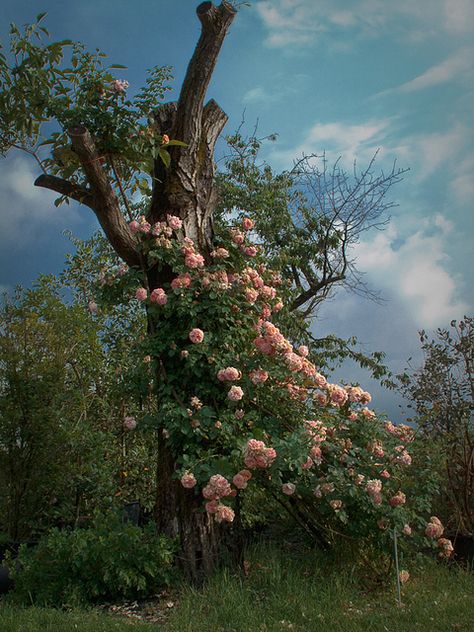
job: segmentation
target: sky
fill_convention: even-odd
[[[387,229],[363,235],[353,254],[366,282],[385,299],[379,304],[343,290],[323,306],[313,327],[316,335],[358,336],[364,351],[384,350],[391,371],[402,371],[410,356],[415,367],[420,360],[417,330],[432,330],[472,312],[474,277],[472,260],[474,225],[474,2],[470,0],[317,0],[254,0],[250,6],[241,6],[222,49],[208,93],[230,116],[224,133],[232,133],[245,118],[244,131],[251,133],[258,120],[259,135],[278,134],[277,141],[264,146],[263,157],[277,171],[291,168],[294,160],[305,154],[325,154],[330,164],[339,158],[350,169],[355,159],[362,168],[378,149],[377,165],[387,170],[396,158],[398,166],[410,170],[390,194],[395,204]],[[174,78],[170,101],[176,98],[200,31],[193,0],[79,0],[73,3],[55,0],[2,0],[1,40],[6,43],[9,23],[32,22],[38,13],[47,11],[46,25],[54,38],[83,41],[89,49],[101,48],[113,62],[127,65],[119,76],[130,82],[132,91],[144,83],[146,69],[156,65],[172,65]],[[25,155],[11,154],[0,162],[0,289],[10,291],[17,283],[28,287],[39,275],[61,271],[65,254],[73,249],[64,230],[86,239],[98,226],[89,209],[75,204],[54,208],[55,194],[32,186],[38,169]],[[359,381],[373,393],[375,409],[386,411],[394,421],[402,421],[401,398],[384,390],[354,366],[347,363],[334,378]]]

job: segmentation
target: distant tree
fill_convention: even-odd
[[[424,363],[419,369],[408,371],[400,376],[402,391],[413,403],[415,414],[414,420],[427,441],[431,442],[433,449],[441,451],[443,458],[445,478],[443,505],[450,528],[469,533],[474,533],[474,319],[466,316],[462,321],[452,321],[448,329],[438,329],[434,338],[430,339],[424,330],[420,332],[421,348],[424,354]]]
[[[296,160],[292,169],[277,173],[260,158],[262,142],[275,140],[275,134],[265,138],[257,138],[256,131],[249,137],[243,137],[239,129],[234,135],[228,136],[225,156],[221,160],[217,180],[219,191],[219,202],[216,212],[217,219],[231,215],[250,216],[255,222],[255,238],[271,267],[280,271],[286,284],[286,305],[278,317],[293,340],[311,345],[311,351],[319,356],[320,367],[349,357],[368,369],[379,379],[389,372],[382,362],[384,353],[377,352],[367,355],[358,350],[355,337],[345,340],[333,335],[322,338],[311,332],[308,325],[317,318],[318,309],[324,301],[334,296],[338,288],[343,288],[373,300],[379,300],[379,295],[367,286],[353,256],[353,249],[365,232],[384,229],[390,219],[388,212],[395,204],[387,197],[390,189],[401,180],[406,170],[398,169],[394,164],[388,173],[376,172],[376,154],[364,170],[359,170],[355,162],[352,174],[347,173],[338,161],[330,168],[325,156],[309,155]],[[317,331],[317,320],[313,329]]]

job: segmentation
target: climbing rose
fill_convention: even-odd
[[[168,299],[167,296],[165,292],[162,288],[157,288],[152,291],[152,292],[150,296],[150,301],[158,305],[162,306],[166,304]]]
[[[398,491],[394,496],[389,499],[389,503],[392,507],[396,507],[405,504],[406,500],[406,497],[404,493],[400,491]]]
[[[171,288],[174,289],[186,288],[189,287],[192,281],[191,277],[188,273],[184,273],[172,280],[171,284]]]
[[[126,417],[125,417],[123,421],[123,425],[124,429],[131,431],[135,429],[137,425],[137,423],[134,417],[128,416]]]
[[[268,379],[269,375],[267,371],[260,369],[256,370],[252,370],[249,375],[251,382],[256,385],[263,383]]]
[[[208,500],[217,500],[223,497],[229,496],[233,493],[230,485],[226,478],[221,475],[213,475],[209,480],[208,484],[203,488],[202,493],[204,497]]]
[[[432,538],[440,538],[444,532],[444,528],[440,520],[436,516],[432,516],[425,530],[425,536]]]
[[[232,481],[234,485],[237,489],[244,489],[246,488],[248,483],[248,479],[243,476],[241,472],[240,472],[233,476],[233,481]]]
[[[145,301],[147,298],[147,294],[148,294],[146,289],[142,287],[141,287],[137,289],[135,294],[135,298],[140,301]]]
[[[195,328],[191,330],[189,334],[189,338],[192,343],[197,344],[202,342],[204,338],[204,333],[201,329],[197,328]]]
[[[234,367],[227,367],[227,368],[219,370],[217,374],[218,381],[235,381],[241,379],[241,372]]]
[[[129,223],[129,227],[132,232],[132,233],[136,233],[140,229],[140,225],[137,220],[133,220]]]
[[[410,536],[412,532],[412,531],[411,527],[407,524],[405,524],[402,531],[404,535]]]
[[[437,542],[439,548],[441,549],[439,553],[439,556],[448,558],[453,554],[454,550],[453,546],[450,540],[445,538],[440,538]]]
[[[125,80],[117,80],[119,79],[112,81],[110,85],[111,90],[118,94],[123,93],[125,93],[127,89],[129,86],[129,82]]]
[[[250,439],[247,444],[244,456],[244,462],[246,466],[252,469],[261,468],[266,468],[270,466],[276,457],[276,451],[272,448],[266,447],[265,442],[254,439]]]
[[[193,488],[197,483],[195,476],[191,473],[187,472],[181,477],[181,483],[184,488],[189,489]]]
[[[399,577],[400,583],[404,584],[409,581],[410,577],[410,575],[408,571],[406,570],[401,570],[399,573]]]
[[[247,217],[244,217],[242,221],[242,228],[246,231],[251,230],[254,226],[254,221],[251,219]]]
[[[182,221],[179,217],[171,215],[167,215],[167,220],[168,226],[174,230],[179,230],[182,226]],[[169,143],[169,138],[168,141]]]
[[[307,346],[303,345],[302,345],[298,348],[298,352],[301,356],[306,357],[307,357],[309,353],[309,350]]]
[[[167,134],[163,134],[162,139],[162,143],[163,145],[167,145],[170,141],[170,139],[168,135]]]
[[[235,515],[234,511],[229,507],[223,504],[219,504],[215,513],[215,518],[218,523],[225,522],[229,522],[229,523],[233,522]]]
[[[296,486],[292,483],[284,483],[282,486],[282,491],[284,494],[289,496],[294,494],[296,489]]]
[[[227,397],[232,401],[238,401],[242,399],[244,394],[244,393],[241,387],[233,385],[228,392]]]
[[[88,309],[91,314],[96,314],[98,310],[98,307],[96,302],[92,300],[89,300],[88,305]]]
[[[185,265],[190,268],[196,268],[203,267],[205,262],[203,256],[199,254],[194,253],[190,253],[185,256]]]

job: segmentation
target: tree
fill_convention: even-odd
[[[430,340],[425,331],[420,331],[420,340],[424,358],[423,366],[400,376],[402,391],[413,403],[416,415],[415,420],[427,441],[442,455],[445,482],[442,502],[448,523],[452,530],[467,533],[474,532],[474,338],[474,318],[465,316],[461,321],[451,321],[449,329],[437,329],[435,338]]]
[[[158,439],[155,516],[158,529],[168,535],[180,537],[182,562],[193,579],[210,571],[215,564],[224,527],[238,519],[241,497],[249,482],[274,495],[320,542],[334,527],[388,544],[388,526],[400,528],[416,514],[416,498],[405,504],[402,470],[412,461],[406,448],[413,438],[408,428],[385,427],[366,406],[371,396],[357,386],[330,385],[309,358],[306,346],[295,347],[272,321],[284,307],[285,284],[279,271],[269,267],[253,237],[254,221],[248,216],[214,227],[212,220],[216,205],[213,150],[227,117],[213,100],[204,105],[206,90],[225,36],[237,11],[225,0],[217,7],[205,1],[196,8],[202,31],[176,104],[158,105],[170,73],[154,68],[144,89],[133,99],[126,98],[127,84],[103,67],[103,55],[86,53],[81,45],[63,41],[44,46],[31,42],[42,30],[41,17],[22,34],[12,26],[13,67],[0,57],[0,117],[2,150],[19,147],[33,155],[44,172],[34,184],[59,192],[62,200],[75,199],[93,210],[121,263],[113,270],[106,269],[97,282],[85,287],[101,304],[144,305],[147,323],[146,336],[137,335],[135,351],[153,370],[154,407],[142,413],[139,423],[154,426]],[[330,220],[322,220],[322,240],[347,244],[354,215],[343,216],[342,211]],[[335,262],[327,258],[327,283],[337,275]],[[139,190],[145,195],[141,203],[132,204],[130,194]],[[71,67],[64,68],[63,59],[71,46]],[[45,144],[53,151],[44,161],[40,153]],[[59,131],[50,133],[49,122],[59,124]],[[312,282],[308,268],[306,279],[311,290]],[[347,222],[339,236],[339,221]],[[306,292],[293,277],[298,292]]]
[[[145,273],[144,282],[149,292],[169,283],[173,277],[172,268],[160,261],[147,261],[136,237],[127,224],[123,211],[132,219],[132,209],[126,195],[139,188],[148,193],[147,175],[151,181],[150,202],[146,212],[148,221],[154,224],[174,214],[183,221],[180,239],[191,238],[204,256],[208,257],[213,243],[212,215],[216,204],[213,152],[216,141],[227,119],[226,115],[213,99],[204,105],[205,96],[224,38],[237,11],[226,0],[216,7],[210,2],[203,2],[196,9],[203,30],[189,64],[178,102],[159,105],[169,74],[165,69],[154,68],[145,88],[132,102],[125,99],[126,83],[116,79],[102,66],[102,53],[88,54],[80,44],[64,41],[42,46],[32,40],[48,32],[41,24],[44,14],[38,16],[37,23],[27,27],[24,37],[13,24],[11,31],[14,62],[11,70],[4,55],[0,57],[2,91],[0,105],[1,148],[3,153],[16,146],[33,155],[44,172],[34,184],[56,191],[63,200],[74,199],[92,209],[114,250],[127,265]],[[215,552],[215,524],[206,515],[196,511],[174,477],[174,458],[168,442],[160,434],[156,518],[159,529],[169,535],[180,535],[185,549],[189,551],[191,568],[200,556],[210,564]],[[51,120],[59,124],[59,130],[43,141],[44,125]],[[151,335],[161,326],[154,312],[148,311],[148,330]],[[42,142],[52,145],[52,158],[41,160],[38,150]],[[71,67],[64,69],[61,65],[68,46],[72,48]],[[163,379],[158,371],[156,378],[159,383]]]
[[[94,495],[102,498],[111,497],[114,491],[113,460],[98,469],[96,461],[105,453],[113,453],[111,425],[104,423],[104,402],[99,393],[99,382],[106,379],[104,355],[95,324],[85,309],[79,305],[66,305],[61,301],[58,282],[51,278],[42,278],[33,290],[21,293],[5,304],[0,312],[0,478],[1,524],[13,540],[24,539],[38,534],[46,525],[73,523],[95,503]]]

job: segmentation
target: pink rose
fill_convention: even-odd
[[[204,338],[204,333],[201,329],[197,328],[195,328],[190,331],[189,336],[190,341],[195,344],[198,344],[202,342]]]
[[[226,505],[220,504],[217,508],[215,515],[216,520],[218,523],[225,522],[229,522],[229,523],[233,522],[235,516],[234,512],[231,508]]]
[[[110,89],[114,92],[118,94],[122,94],[126,92],[126,91],[129,86],[129,82],[125,80],[117,80],[119,79],[112,81],[110,85]]]
[[[190,253],[185,256],[185,265],[189,268],[193,268],[191,269],[203,267],[205,262],[203,256],[199,254],[194,253]]]
[[[126,430],[131,431],[135,429],[137,425],[136,419],[134,417],[128,416],[124,418],[123,423],[123,428]]]
[[[138,232],[140,228],[140,225],[137,220],[133,220],[129,223],[129,227],[132,233],[134,233]]]
[[[248,483],[246,478],[242,476],[242,474],[241,473],[237,473],[233,478],[233,482],[234,486],[238,489],[244,489],[246,488]]]
[[[296,489],[296,486],[292,483],[284,483],[282,486],[282,491],[284,494],[289,496],[294,494]]]
[[[301,345],[297,350],[299,354],[303,357],[307,357],[309,354],[309,350],[307,346],[303,345]]]
[[[189,273],[185,273],[180,275],[171,281],[171,288],[174,289],[178,289],[185,288],[189,287],[192,281],[191,277],[190,277]]]
[[[243,230],[247,231],[252,229],[254,226],[254,221],[251,219],[247,217],[244,217],[242,221],[242,226]]]
[[[147,298],[148,293],[146,288],[141,287],[137,289],[135,294],[135,298],[140,301],[145,301]]]
[[[238,401],[242,399],[244,394],[244,393],[241,387],[233,385],[228,392],[227,397],[232,401]]]
[[[168,298],[165,292],[162,288],[157,288],[152,291],[150,298],[151,302],[161,306],[164,306],[167,302]]]
[[[396,507],[405,504],[406,500],[406,496],[403,492],[399,491],[394,496],[389,499],[389,503],[392,507]]]
[[[171,215],[167,215],[167,220],[168,226],[174,230],[179,230],[182,226],[182,221],[179,217]]]
[[[186,472],[181,478],[181,483],[184,488],[189,489],[193,488],[197,483],[195,476],[191,473],[190,472]]]

